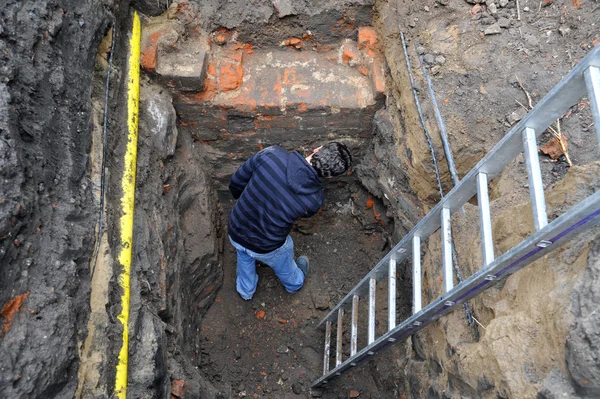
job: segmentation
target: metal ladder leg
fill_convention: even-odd
[[[414,236],[412,240],[412,256],[413,298],[413,314],[417,313],[422,309],[421,276],[421,253],[420,249],[421,241],[419,236]]]
[[[369,301],[368,324],[368,345],[372,344],[375,340],[375,321],[376,305],[375,301],[376,297],[376,278],[372,277],[369,282]],[[368,354],[373,356],[374,352],[370,351],[369,350]]]
[[[343,323],[344,309],[340,308],[338,311],[337,329],[336,350],[336,367],[342,363],[342,349],[343,341],[342,343],[343,333]]]
[[[388,284],[388,330],[392,330],[396,325],[396,259],[389,259]]]
[[[548,224],[541,172],[538,154],[537,144],[535,130],[531,128],[525,128],[522,134],[523,135],[524,151],[526,160],[529,183],[530,196],[531,200],[535,231],[539,231]]]
[[[442,250],[442,263],[443,271],[444,293],[449,292],[453,287],[453,277],[452,254],[451,225],[451,216],[450,209],[446,208],[442,208],[441,215]],[[450,306],[454,304],[453,303],[448,305]]]
[[[326,324],[325,340],[324,357],[323,374],[324,376],[328,374],[329,370],[329,363],[331,339],[331,321],[327,321]]]
[[[600,144],[600,68],[598,67],[591,66],[584,72],[586,85],[592,113],[595,124],[596,131],[599,144]]]
[[[357,352],[358,334],[358,313],[359,295],[353,295],[352,304],[352,309],[351,332],[351,348],[350,357],[354,356]],[[353,367],[357,363],[352,363]]]
[[[477,187],[479,210],[479,214],[480,230],[482,251],[483,263],[483,267],[485,267],[494,261],[494,252],[492,236],[492,231],[490,207],[488,191],[488,187],[487,174],[483,173],[479,173],[477,176]]]

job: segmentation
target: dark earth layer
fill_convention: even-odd
[[[57,1],[9,1],[0,5],[0,178],[0,303],[2,307],[0,338],[0,396],[9,398],[26,397],[73,397],[77,384],[78,342],[85,337],[89,298],[89,263],[93,248],[97,208],[89,175],[91,81],[97,49],[110,24],[112,1],[73,0]]]

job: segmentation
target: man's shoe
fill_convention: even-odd
[[[297,266],[298,266],[303,273],[305,277],[307,276],[309,269],[309,260],[307,256],[300,256],[296,261]]]

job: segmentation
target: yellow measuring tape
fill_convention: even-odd
[[[128,138],[124,160],[124,168],[122,180],[122,196],[121,201],[122,215],[120,220],[121,249],[118,260],[122,270],[118,280],[123,292],[121,299],[122,310],[118,317],[123,327],[122,345],[119,354],[116,370],[115,393],[119,399],[126,399],[128,372],[128,351],[129,335],[128,328],[130,305],[130,280],[132,253],[132,245],[136,172],[138,130],[138,119],[140,84],[140,54],[141,26],[138,14],[134,10],[133,23],[130,41],[130,50],[128,66],[127,111]]]

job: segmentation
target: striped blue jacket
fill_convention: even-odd
[[[229,188],[234,198],[238,199],[231,212],[228,224],[228,233],[234,241],[252,251],[259,253],[268,253],[283,245],[292,228],[294,221],[301,217],[312,217],[320,208],[324,200],[324,191],[315,169],[296,151],[290,153],[278,146],[271,146],[255,154],[234,173],[229,184]]]

